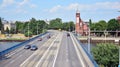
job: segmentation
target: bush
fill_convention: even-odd
[[[28,37],[32,37],[33,34],[30,30],[29,32],[25,32],[24,36],[25,35],[26,37],[30,36]]]
[[[117,67],[118,66],[119,56],[119,52],[118,51],[119,49],[117,45],[108,43],[100,43],[102,44],[97,44],[97,46],[92,49],[92,51],[94,58],[100,66],[102,65],[106,67]]]

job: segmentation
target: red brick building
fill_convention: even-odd
[[[77,9],[76,16],[76,22],[75,31],[77,34],[84,35],[88,35],[88,27],[87,23],[82,21],[80,17],[80,13]]]
[[[120,16],[118,16],[117,19],[120,24]]]

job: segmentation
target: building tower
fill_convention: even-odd
[[[83,32],[83,23],[80,17],[80,13],[78,9],[76,12],[76,24],[75,29],[77,34],[81,34],[82,36]]]

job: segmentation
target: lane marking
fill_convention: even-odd
[[[44,58],[47,54],[49,50],[57,39],[60,34],[58,34],[56,38],[51,44],[44,54],[38,62],[35,67],[39,67],[39,65]]]
[[[11,64],[16,60],[13,60],[9,63]]]
[[[55,58],[53,62],[53,66],[51,67],[55,67],[56,59],[57,61],[58,54],[60,47],[62,41],[63,33],[62,34],[60,41],[57,52],[55,56]]]
[[[84,62],[83,64],[82,59],[80,55],[79,56],[79,52],[76,45],[74,41],[73,36],[71,36],[72,41],[74,45],[75,49],[77,53],[77,55],[82,65],[82,67],[85,67]]]
[[[36,54],[39,52],[35,52],[25,60],[20,66],[21,67],[26,63],[28,63],[26,62]],[[49,41],[48,39],[47,43]],[[55,34],[55,36],[56,36],[56,35]],[[44,46],[44,45],[43,44],[43,46]],[[41,48],[42,48],[42,47],[41,46]]]

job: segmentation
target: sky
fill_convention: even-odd
[[[120,12],[117,11],[120,11],[120,0],[0,0],[0,17],[4,18],[5,20],[12,21],[27,21],[32,18],[34,18],[38,20],[40,19],[41,20],[47,20],[45,19],[49,20],[57,18],[61,18],[63,22],[74,21],[75,23],[76,17],[75,19],[76,10],[78,9],[80,13],[81,19],[84,21],[89,21],[89,19],[92,19],[93,22],[97,22],[101,20],[103,20],[107,21],[113,18],[115,18],[119,16],[120,16]]]

